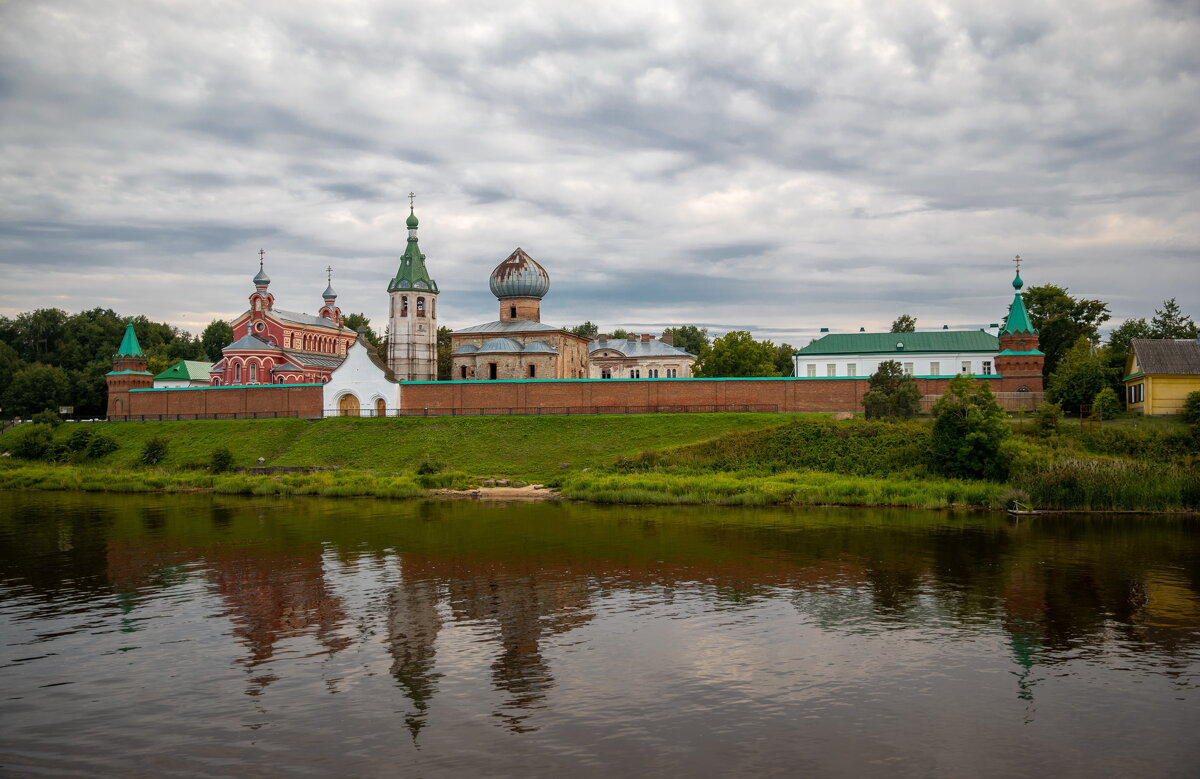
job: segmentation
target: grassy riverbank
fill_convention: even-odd
[[[95,460],[49,463],[6,458],[0,461],[0,489],[44,489],[125,492],[215,492],[236,494],[413,497],[438,489],[466,489],[485,476],[551,484],[567,498],[614,503],[759,505],[829,505],[1000,508],[1014,501],[1044,509],[1193,511],[1200,507],[1200,470],[1195,434],[1184,426],[1158,420],[1085,429],[1067,426],[1054,436],[1041,437],[1019,420],[1002,454],[1008,478],[1003,482],[948,479],[938,476],[928,458],[930,420],[901,422],[835,421],[824,415],[683,414],[598,417],[509,417],[94,423],[86,427],[116,440],[116,450]],[[325,469],[312,473],[210,473],[213,450],[225,446],[233,453],[233,466],[252,466],[261,458],[267,466],[309,466]],[[155,437],[166,443],[166,455],[153,467],[137,465],[144,446]],[[56,442],[64,442],[83,425],[64,424],[54,432]],[[0,451],[11,449],[21,429],[0,436]]]

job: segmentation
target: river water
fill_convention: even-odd
[[[296,499],[0,493],[0,773],[13,775],[196,776],[1196,776],[1200,754],[1200,521],[1163,517],[1063,518],[868,510],[766,510]]]

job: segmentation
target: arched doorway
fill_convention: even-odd
[[[381,417],[386,416],[386,401],[382,398],[377,398],[375,402],[375,410],[376,416]]]
[[[341,397],[339,404],[339,414],[342,416],[359,416],[360,412],[360,405],[357,397],[352,394],[348,393]]]

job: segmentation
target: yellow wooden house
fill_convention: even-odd
[[[1126,403],[1128,410],[1148,415],[1166,415],[1181,414],[1187,394],[1200,390],[1200,340],[1136,339],[1131,342],[1124,381],[1126,389]]]

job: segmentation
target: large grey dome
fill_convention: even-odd
[[[541,298],[548,292],[550,285],[549,276],[545,269],[521,249],[517,248],[513,253],[495,268],[491,275],[489,284],[491,292],[499,299],[510,298]]]

